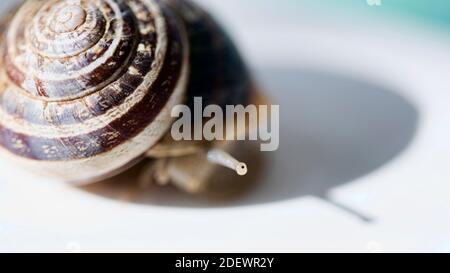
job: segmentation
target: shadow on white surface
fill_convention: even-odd
[[[254,205],[281,201],[308,196],[314,196],[325,200],[367,222],[375,220],[358,212],[358,208],[347,208],[329,197],[330,190],[343,184],[351,182],[358,178],[369,174],[387,164],[406,149],[415,135],[419,114],[412,104],[396,92],[367,82],[338,75],[304,68],[265,68],[258,71],[257,75],[260,81],[269,94],[280,107],[281,112],[280,137],[280,149],[276,152],[263,154],[264,158],[253,156],[254,160],[250,162],[250,170],[254,171],[247,180],[238,180],[232,175],[229,181],[230,187],[222,188],[200,196],[191,196],[177,191],[170,187],[163,188],[153,187],[142,189],[135,183],[139,166],[116,178],[82,188],[90,193],[123,201],[155,206],[188,207],[208,208],[213,207]]]

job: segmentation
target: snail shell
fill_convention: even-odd
[[[0,150],[29,168],[73,182],[98,180],[114,174],[140,160],[145,152],[157,143],[167,132],[173,120],[170,116],[171,107],[181,103],[192,101],[192,96],[203,96],[207,103],[214,103],[222,105],[244,103],[248,98],[250,83],[246,69],[233,44],[215,21],[206,13],[193,3],[181,0],[35,0],[25,2],[18,10],[11,21],[3,24],[0,28],[5,30],[1,41],[0,92]]]

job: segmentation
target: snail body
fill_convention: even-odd
[[[2,23],[3,35],[1,42],[0,95],[0,150],[27,168],[71,182],[92,182],[115,174],[139,161],[164,138],[174,120],[170,115],[171,109],[178,104],[191,102],[194,96],[202,96],[206,102],[222,105],[231,104],[247,104],[251,90],[251,82],[244,64],[232,42],[211,16],[190,1],[176,0],[32,0],[24,3],[17,11],[11,21]]]

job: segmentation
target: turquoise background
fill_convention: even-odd
[[[450,31],[450,0],[381,0],[381,6],[369,6],[366,0],[286,0],[289,7],[300,6],[306,2],[323,10],[346,12],[347,11],[352,13],[357,12],[362,15],[372,19],[379,19],[388,17],[394,20],[401,20],[406,22],[423,23],[444,28]]]

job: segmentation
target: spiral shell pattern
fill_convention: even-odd
[[[56,162],[60,161],[89,160],[115,149],[114,156],[123,158],[112,169],[141,154],[166,132],[170,122],[170,106],[181,102],[186,89],[188,69],[188,46],[184,26],[165,0],[35,0],[26,2],[18,11],[7,27],[1,41],[2,63],[0,70],[0,147],[19,157],[33,160]]]

